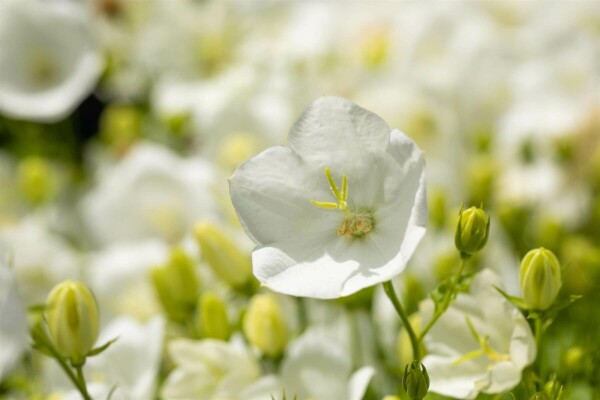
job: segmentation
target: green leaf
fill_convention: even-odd
[[[524,300],[518,297],[512,296],[508,294],[497,286],[493,287],[504,297],[510,302],[514,305],[520,309],[525,310],[527,309]]]
[[[105,351],[110,346],[120,338],[117,337],[96,348],[91,350],[87,355],[87,357],[90,357],[95,356]]]

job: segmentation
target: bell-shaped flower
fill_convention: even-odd
[[[429,391],[461,399],[474,398],[480,393],[499,393],[512,389],[521,381],[522,370],[534,361],[536,353],[535,341],[527,321],[520,311],[501,295],[494,287],[501,287],[500,278],[490,270],[484,270],[471,282],[470,294],[459,294],[458,298],[441,317],[425,337],[425,343],[428,355],[422,360],[430,376]],[[421,315],[425,323],[433,316],[434,306],[432,300],[426,300],[421,305]]]
[[[279,146],[269,148],[240,166],[230,180],[230,193],[239,218],[246,232],[257,245],[252,255],[254,275],[266,286],[280,293],[319,298],[335,298],[352,294],[363,288],[387,281],[402,271],[424,234],[427,217],[424,162],[421,152],[414,142],[398,130],[391,130],[381,118],[347,100],[334,97],[323,97],[310,104],[292,128],[288,138],[289,147]]]
[[[195,399],[218,400],[222,399],[235,400],[244,400],[254,398],[257,387],[262,385],[260,364],[249,352],[230,343],[218,340],[208,339],[197,341],[186,339],[177,339],[170,342],[168,348],[170,356],[177,367],[171,372],[163,386],[160,397],[166,400],[182,400]]]
[[[93,36],[90,15],[85,6],[76,2],[48,2],[37,0],[8,0],[0,3],[0,96],[0,113],[16,118],[47,122],[57,121],[67,116],[94,87],[103,69],[103,61]]]

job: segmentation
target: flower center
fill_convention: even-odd
[[[347,176],[343,173],[342,180],[341,190],[339,189],[332,176],[329,168],[325,168],[325,174],[329,183],[332,192],[337,201],[335,202],[326,202],[311,200],[311,203],[317,207],[334,210],[341,210],[344,214],[344,219],[337,231],[338,235],[350,238],[363,238],[375,228],[375,221],[372,212],[364,209],[360,209],[350,210],[347,203],[348,191]]]
[[[453,362],[453,365],[458,365],[465,362],[478,357],[483,356],[487,356],[489,360],[493,363],[504,361],[510,361],[510,355],[497,352],[495,349],[493,349],[489,343],[489,337],[481,337],[476,331],[472,323],[468,317],[466,317],[466,321],[470,331],[473,336],[478,343],[480,348],[470,352],[464,355]]]

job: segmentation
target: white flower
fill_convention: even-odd
[[[0,381],[2,381],[7,374],[17,363],[22,355],[29,345],[27,321],[25,313],[25,308],[17,291],[16,281],[12,273],[2,260],[0,254]]]
[[[79,265],[80,259],[65,239],[52,232],[41,223],[33,219],[25,219],[17,224],[4,226],[0,230],[0,249],[14,261],[14,273],[24,300],[26,304],[44,303],[47,295],[53,286],[67,279],[79,279],[80,273]]]
[[[165,262],[169,256],[169,248],[167,244],[159,240],[154,239],[128,244],[115,244],[90,255],[88,270],[89,285],[95,296],[102,311],[101,316],[104,320],[113,316],[124,313],[143,320],[160,313],[161,309],[156,300],[156,294],[150,279],[150,269]]]
[[[0,3],[0,77],[0,112],[12,117],[41,121],[55,121],[61,119],[71,112],[77,105],[93,88],[103,68],[103,63],[95,45],[90,28],[91,22],[84,6],[75,2],[30,0],[8,0]]]
[[[172,340],[169,346],[169,354],[177,367],[168,377],[162,389],[162,398],[166,400],[189,400],[194,399],[217,400],[225,399],[230,400],[245,400],[249,398],[245,393],[255,393],[254,385],[261,385],[261,371],[258,362],[247,352],[223,341],[209,339],[198,341],[183,339]]]
[[[168,149],[149,143],[140,143],[124,159],[102,177],[100,184],[87,195],[82,204],[84,219],[93,237],[102,245],[131,242],[151,238],[158,238],[174,241],[180,240],[194,222],[200,219],[209,217],[214,206],[212,187],[215,181],[214,170],[209,163],[199,158],[182,159]]]
[[[409,138],[398,130],[392,130],[376,115],[344,99],[332,97],[323,97],[313,102],[294,125],[288,137],[289,147],[272,147],[241,165],[230,180],[230,193],[239,218],[246,232],[258,246],[253,251],[254,274],[263,284],[276,291],[292,295],[322,298],[334,298],[351,294],[363,288],[386,281],[401,272],[424,234],[427,217],[424,162],[421,152]]]
[[[428,354],[423,360],[431,379],[429,391],[458,398],[474,398],[480,393],[498,393],[506,391],[514,387],[520,382],[522,370],[534,361],[536,353],[535,341],[528,323],[522,314],[493,287],[501,287],[499,278],[490,270],[485,270],[471,283],[471,294],[461,294],[425,337],[425,343]],[[422,321],[428,321],[433,314],[434,306],[430,299],[421,304]]]
[[[316,328],[306,332],[290,346],[281,368],[281,376],[282,384],[291,399],[295,394],[300,399],[313,399],[323,400],[334,399],[361,400],[375,371],[372,367],[366,366],[352,373],[352,363],[349,351],[337,341],[321,333]]]

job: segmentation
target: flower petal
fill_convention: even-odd
[[[365,155],[384,151],[389,141],[390,128],[379,116],[345,99],[336,97],[321,97],[310,104],[293,126],[288,137],[289,146],[299,154],[305,161],[322,167],[329,166],[341,166],[344,162],[355,164],[363,160]]]
[[[375,374],[375,368],[367,366],[360,369],[353,373],[348,384],[348,400],[361,400],[363,397],[367,389],[372,378]]]
[[[292,149],[280,146],[270,148],[241,165],[229,180],[231,197],[240,221],[247,234],[258,244],[268,244],[284,238],[292,240],[297,237],[311,236],[314,232],[331,231],[335,233],[340,222],[341,214],[320,208],[311,203],[311,200],[326,201],[333,201],[323,170],[308,167]]]

